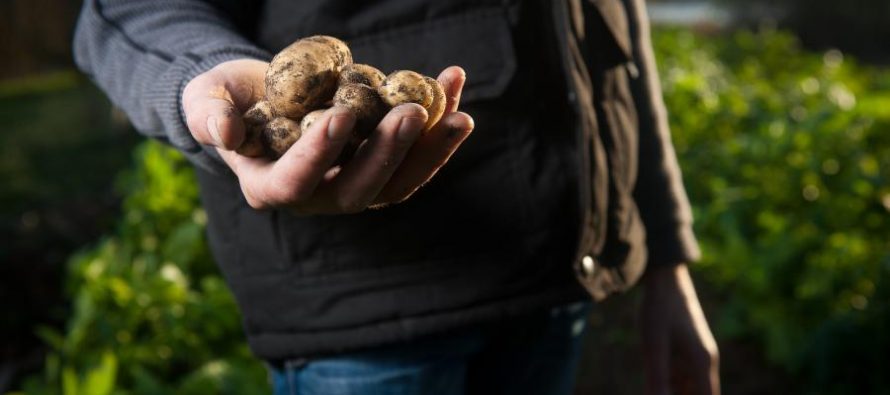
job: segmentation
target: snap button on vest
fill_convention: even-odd
[[[587,255],[582,258],[582,266],[584,273],[587,277],[592,277],[596,269],[596,263],[593,257]]]

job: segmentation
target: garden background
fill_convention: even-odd
[[[721,370],[725,394],[890,394],[890,149],[890,26],[890,2],[875,0],[725,1],[713,2],[652,2],[653,18],[661,22],[654,35],[666,101],[704,255],[693,267],[694,278],[721,350]],[[172,150],[140,138],[100,92],[72,67],[69,42],[80,3],[57,0],[10,0],[0,3],[0,175],[0,383],[0,393],[87,395],[124,394],[268,394],[264,367],[247,352],[235,306],[208,253],[203,232],[206,218],[198,203],[194,177],[185,161]],[[640,295],[633,291],[597,307],[593,314],[577,393],[638,394],[643,390],[634,312]]]

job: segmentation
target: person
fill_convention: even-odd
[[[75,61],[128,115],[138,131],[178,148],[195,164],[213,253],[239,305],[250,349],[271,367],[275,393],[324,394],[571,394],[585,317],[592,303],[643,281],[646,290],[641,310],[648,393],[718,393],[717,349],[698,302],[686,265],[698,258],[689,206],[671,142],[652,53],[644,0],[500,0],[264,1],[206,0],[118,1],[86,0],[75,37]],[[354,117],[343,108],[330,108],[278,161],[243,157],[233,151],[245,140],[241,114],[264,95],[263,77],[272,54],[299,38],[320,33],[346,40],[357,62],[374,65],[386,72],[404,68],[438,76],[449,97],[445,117],[428,133],[420,133],[427,112],[415,104],[392,109],[348,163],[332,166],[354,127]]]

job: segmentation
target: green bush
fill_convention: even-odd
[[[685,32],[656,35],[663,83],[676,145],[694,210],[705,259],[695,267],[726,300],[719,308],[717,331],[721,338],[752,336],[763,343],[769,359],[809,384],[802,389],[822,393],[888,393],[890,381],[884,373],[890,354],[888,311],[890,271],[890,105],[890,72],[857,65],[837,51],[817,54],[803,52],[790,34],[741,32],[728,39],[707,39]]]
[[[701,37],[681,31],[658,31],[655,37],[676,146],[686,177],[705,256],[695,268],[719,298],[715,329],[720,340],[752,339],[763,347],[770,362],[801,383],[800,393],[887,393],[890,383],[884,373],[890,354],[888,311],[890,268],[890,184],[890,71],[860,66],[836,52],[814,54],[801,51],[792,36],[774,32],[743,32],[727,37]],[[178,153],[150,142],[139,148],[136,168],[121,179],[127,196],[117,232],[70,260],[69,293],[75,304],[64,335],[45,328],[39,332],[53,348],[43,376],[27,381],[24,391],[34,394],[212,394],[268,393],[263,366],[249,355],[240,327],[237,309],[209,256],[203,234],[205,217],[198,205],[194,176]]]
[[[136,169],[122,175],[120,184],[126,195],[120,222],[115,233],[71,259],[68,286],[73,303],[71,318],[64,335],[43,327],[38,332],[55,350],[47,359],[44,376],[27,381],[24,390],[31,394],[100,395],[121,394],[269,394],[264,367],[251,356],[244,341],[239,313],[228,289],[218,273],[209,254],[204,235],[206,216],[199,206],[196,179],[180,154],[151,141],[138,148]]]

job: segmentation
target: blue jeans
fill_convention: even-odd
[[[533,314],[478,327],[447,335],[431,337],[411,342],[317,359],[298,359],[285,362],[281,368],[270,368],[274,395],[482,395],[511,394],[538,395],[568,395],[572,393],[581,340],[591,306],[590,302],[580,302]]]

